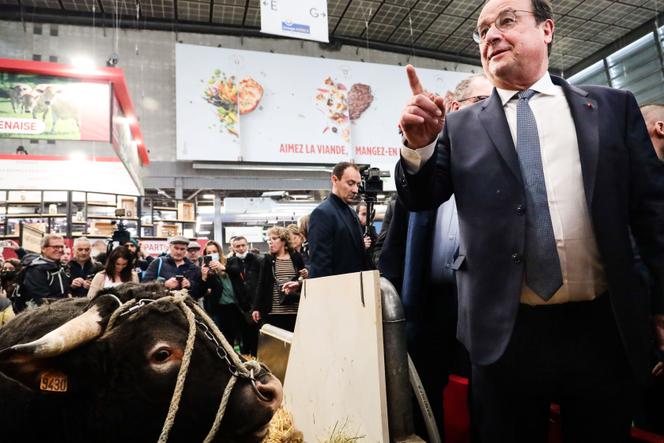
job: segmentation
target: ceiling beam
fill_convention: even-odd
[[[657,16],[629,32],[612,43],[607,45],[578,63],[565,70],[565,77],[569,77],[577,73],[626,46],[647,34],[652,32],[656,28],[657,24],[661,24],[664,19],[664,11]]]
[[[259,29],[228,25],[187,22],[157,19],[147,19],[142,22],[142,29],[152,30],[238,36],[274,39],[278,37],[261,33]],[[75,11],[61,11],[39,8],[32,8],[28,11],[18,6],[4,6],[0,12],[0,20],[38,22],[82,26],[93,26],[93,15],[87,12]],[[370,49],[403,54],[457,63],[461,63],[479,66],[480,62],[479,57],[474,57],[458,54],[375,41],[369,41]],[[367,48],[366,40],[359,38],[340,36],[330,36],[330,44],[320,43],[322,47],[328,49],[337,49],[343,44]],[[94,19],[95,26],[103,26],[114,27],[118,25],[109,14],[104,14],[100,17],[98,13]],[[120,27],[136,29],[133,21],[120,20]]]

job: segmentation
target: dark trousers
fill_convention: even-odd
[[[266,322],[272,325],[291,332],[294,332],[294,329],[296,321],[296,314],[269,314]]]
[[[243,354],[257,356],[257,351],[259,328],[259,324],[248,318],[249,313],[245,313],[245,319],[244,323],[242,327],[242,341],[241,350]]]
[[[241,333],[244,321],[239,307],[234,304],[218,304],[212,308],[212,314],[211,316],[213,320],[231,346],[234,346],[236,341],[241,341]]]
[[[561,410],[563,439],[565,443],[620,443],[628,441],[631,419],[632,394],[634,387],[631,374],[612,314],[608,294],[592,301],[537,307],[521,305],[510,342],[503,356],[493,364],[485,366],[472,364],[473,423],[478,426],[482,443],[535,443],[547,441],[549,411],[551,402],[559,403]]]
[[[432,412],[440,433],[444,441],[444,425],[443,392],[448,382],[448,376],[454,360],[456,349],[458,343],[455,336],[457,319],[457,307],[455,287],[451,285],[432,285],[424,297],[424,301],[417,318],[410,319],[407,324],[407,341],[408,350],[415,366],[430,404]],[[414,401],[415,419],[415,432],[422,437],[427,435],[423,418],[418,405]]]

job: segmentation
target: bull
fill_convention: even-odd
[[[265,437],[269,422],[282,401],[283,395],[280,382],[265,368],[254,362],[240,364],[237,355],[227,353],[228,346],[210,321],[190,297],[172,295],[159,283],[145,285],[129,284],[102,291],[92,300],[73,298],[60,300],[21,314],[0,330],[0,426],[3,441],[29,442],[38,441],[77,443],[82,442],[259,442]]]

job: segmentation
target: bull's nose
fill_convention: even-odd
[[[256,388],[262,397],[263,396],[270,407],[275,412],[280,407],[283,400],[283,390],[281,382],[271,374],[266,377],[263,377],[263,381],[256,381]]]

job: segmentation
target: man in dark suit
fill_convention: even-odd
[[[483,442],[546,442],[550,401],[560,403],[566,442],[626,442],[631,420],[630,402],[635,380],[647,379],[652,341],[651,313],[661,326],[664,310],[664,186],[662,168],[653,151],[635,99],[629,92],[593,87],[578,88],[548,74],[548,47],[553,40],[554,24],[549,0],[489,0],[481,11],[474,37],[479,45],[484,72],[495,87],[490,99],[447,116],[443,130],[444,100],[425,92],[411,65],[407,69],[413,95],[399,122],[405,145],[395,176],[400,197],[410,210],[432,209],[455,194],[460,228],[460,246],[456,272],[459,306],[457,335],[469,351],[472,363],[474,417]],[[651,312],[648,295],[634,269],[630,229],[657,285]]]
[[[334,166],[331,178],[332,184],[332,193],[312,212],[309,223],[308,236],[311,266],[310,277],[318,277],[363,271],[370,269],[368,257],[363,239],[363,235],[359,220],[355,211],[349,204],[357,203],[358,189],[361,179],[358,167],[354,163],[342,162]]]

